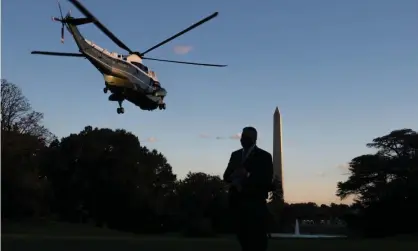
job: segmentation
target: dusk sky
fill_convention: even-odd
[[[2,0],[2,77],[20,86],[35,110],[43,112],[45,125],[60,138],[78,132],[88,125],[95,127],[123,128],[136,134],[143,145],[162,151],[180,179],[189,171],[222,175],[232,151],[241,147],[235,136],[244,126],[251,125],[259,130],[258,146],[272,153],[272,121],[276,105],[282,113],[283,127],[284,183],[285,199],[290,202],[313,201],[319,203],[339,202],[335,195],[337,181],[345,180],[346,165],[352,158],[371,151],[365,144],[396,129],[407,128],[418,129],[418,0],[296,0],[234,1],[158,0],[148,1],[126,0],[80,0],[97,18],[132,49],[143,51],[215,11],[219,11],[218,17],[174,41],[152,52],[146,56],[176,60],[228,64],[225,68],[201,67],[148,61],[144,63],[157,73],[162,86],[167,89],[167,111],[143,111],[128,102],[124,102],[125,114],[116,114],[117,102],[108,102],[108,96],[103,93],[104,81],[102,76],[86,59],[30,55],[31,50],[74,52],[79,51],[67,30],[64,44],[60,44],[60,24],[51,21],[51,16],[59,16],[56,0]],[[111,51],[125,53],[92,24],[80,26],[80,31],[88,39]],[[71,9],[73,16],[83,17],[68,1],[61,0],[64,13]]]

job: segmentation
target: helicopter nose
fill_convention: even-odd
[[[162,88],[158,91],[160,96],[166,96],[167,94],[167,92],[165,88]]]
[[[164,88],[160,88],[159,90],[155,92],[155,96],[164,97],[166,96],[167,92]]]

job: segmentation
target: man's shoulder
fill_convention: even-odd
[[[242,150],[242,149],[242,148],[235,151],[233,151],[231,155],[234,155],[241,154]]]
[[[268,157],[272,158],[272,155],[270,153],[263,149],[257,147],[257,150],[259,155],[264,157]]]

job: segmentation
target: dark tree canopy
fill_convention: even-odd
[[[357,196],[358,201],[366,204],[370,202],[376,201],[388,194],[388,189],[391,190],[391,186],[396,185],[400,189],[403,185],[404,192],[408,192],[411,187],[405,185],[416,182],[418,169],[417,161],[418,143],[418,133],[410,129],[404,129],[393,131],[387,135],[374,139],[372,143],[367,144],[368,147],[377,148],[377,153],[364,155],[355,158],[350,162],[349,173],[349,178],[347,181],[338,183],[338,188],[337,195],[342,198],[346,198],[349,194]]]
[[[45,179],[40,178],[41,160],[43,152],[46,147],[43,142],[36,137],[31,135],[18,133],[11,131],[2,131],[1,138],[1,153],[2,201],[2,216],[8,216],[13,218],[28,217],[35,215],[42,215],[47,210],[44,206],[47,190],[47,183]]]
[[[383,231],[387,234],[396,232],[398,228],[407,231],[413,231],[409,228],[394,225],[406,222],[418,222],[416,211],[418,212],[418,207],[416,201],[418,201],[418,133],[410,129],[394,130],[389,134],[381,137],[375,138],[372,143],[366,145],[377,150],[376,154],[369,154],[360,156],[353,159],[350,163],[348,180],[343,182],[339,182],[337,186],[337,195],[343,199],[350,195],[354,195],[360,208],[364,208],[363,212],[371,222],[367,223],[366,219],[363,222],[376,233]],[[390,225],[390,231],[386,229]],[[383,221],[386,224],[382,227]],[[375,230],[379,227],[379,231]]]

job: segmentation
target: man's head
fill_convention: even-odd
[[[244,149],[247,149],[256,144],[257,138],[257,130],[253,127],[245,127],[242,132],[241,139],[241,144]]]

